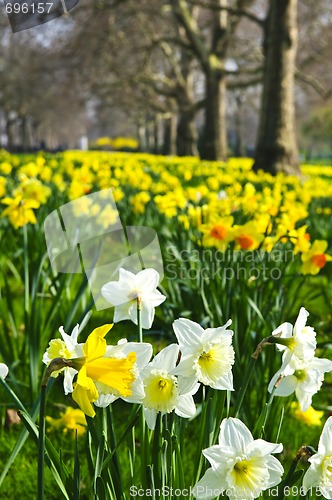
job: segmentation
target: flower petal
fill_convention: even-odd
[[[111,281],[102,286],[101,291],[102,296],[111,304],[115,306],[121,305],[127,303],[130,299],[128,298],[131,288],[126,284],[122,282],[116,281]]]
[[[330,416],[327,420],[324,426],[319,442],[318,450],[320,453],[322,452],[327,455],[331,455],[332,453],[332,417]]]
[[[151,409],[147,408],[144,407],[144,415],[146,422],[148,426],[151,430],[154,430],[156,422],[157,416],[157,412],[155,409]]]
[[[274,453],[281,453],[283,449],[283,445],[281,444],[268,442],[262,439],[257,439],[248,446],[247,451],[249,453],[253,453],[257,456],[265,456]]]
[[[235,459],[235,454],[231,447],[227,447],[218,445],[214,445],[202,451],[202,452],[205,457],[209,462],[214,470],[219,468],[219,467],[230,459]]]
[[[146,269],[141,271],[136,274],[135,279],[135,285],[137,289],[143,291],[144,289],[144,295],[153,292],[157,287],[159,283],[160,277],[158,272],[154,269],[150,269]]]
[[[270,488],[279,484],[284,471],[283,467],[277,458],[271,455],[266,458],[266,464],[268,468],[270,474],[269,481],[269,485],[268,487]],[[273,453],[280,452],[278,451],[274,451]],[[282,445],[280,445],[281,447],[282,449]]]
[[[127,303],[120,305],[116,306],[114,310],[114,316],[113,320],[115,324],[116,323],[127,319],[130,319],[129,310],[129,308],[131,304],[128,301]],[[136,322],[135,324],[137,324],[137,319]]]
[[[222,491],[227,489],[227,485],[225,477],[217,471],[209,468],[204,475],[196,485],[193,489],[193,495],[198,499],[211,500],[219,496],[222,492]]]
[[[142,343],[138,342],[128,342],[122,345],[121,351],[124,355],[128,355],[132,352],[136,352],[136,365],[139,371],[140,371],[147,365],[150,360],[152,356],[153,351],[152,344],[143,342]]]
[[[83,347],[83,353],[86,358],[92,358],[92,359],[101,357],[105,354],[106,350],[106,342],[104,338],[113,325],[111,324],[107,324],[102,326],[95,329],[89,336]]]
[[[305,328],[307,320],[307,319],[309,315],[305,308],[301,307],[299,314],[295,323],[294,326],[293,333],[294,331],[294,337],[295,337],[303,332],[301,331]]]
[[[0,363],[0,378],[1,376],[4,380],[8,374],[9,370],[7,365],[3,363]]]
[[[64,379],[63,383],[65,395],[69,395],[68,394],[73,392],[73,380],[78,371],[73,368],[69,368],[69,367],[64,370]]]
[[[231,343],[234,332],[231,330],[227,330],[227,327],[231,325],[232,321],[230,320],[223,326],[222,326],[215,328],[207,328],[204,332],[203,336],[202,337],[202,343],[209,342],[211,342],[215,340],[219,340],[222,338],[225,342],[225,339],[228,339],[230,344]]]
[[[83,387],[76,382],[72,395],[73,400],[77,403],[83,412],[88,416],[93,417],[95,416],[95,412],[91,403],[92,402],[98,400],[98,393],[92,381],[91,380],[91,385],[89,389]]]
[[[280,396],[287,397],[293,393],[296,389],[298,382],[297,378],[293,375],[289,375],[289,376],[284,377],[278,385],[275,391],[275,395]]]
[[[205,330],[197,323],[190,320],[184,318],[180,318],[173,322],[173,329],[176,336],[181,349],[185,348],[187,346],[191,347],[194,346],[201,346],[201,339]]]
[[[149,366],[155,368],[162,369],[169,372],[174,369],[178,358],[179,350],[179,346],[176,344],[171,344],[165,348],[156,355],[152,361]]]
[[[244,453],[247,446],[253,442],[254,440],[251,433],[242,421],[236,418],[227,418],[222,421],[220,428],[219,441],[219,445],[227,447],[231,447],[237,453]]]
[[[175,410],[176,414],[184,418],[189,418],[194,416],[196,412],[196,407],[192,396],[190,395],[182,395],[178,397]]]

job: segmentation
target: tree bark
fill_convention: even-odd
[[[172,113],[169,117],[165,118],[163,124],[164,122],[163,141],[162,154],[168,156],[168,155],[175,156],[177,152],[176,149],[176,137],[177,133],[176,126],[176,115]]]
[[[177,127],[177,156],[198,156],[197,143],[197,138],[196,127],[194,119],[195,117],[196,111],[192,112],[188,111],[180,114]]]
[[[270,0],[270,6],[265,29],[265,60],[262,97],[260,120],[255,159],[254,170],[262,169],[274,175],[278,172],[283,172],[296,175],[300,175],[295,127],[294,88],[295,62],[297,47],[297,8],[298,0]]]
[[[226,115],[226,73],[224,69],[226,61],[228,46],[228,15],[226,10],[215,11],[212,32],[212,44],[209,59],[209,64],[205,71],[206,85],[205,123],[203,139],[203,145],[202,158],[209,160],[227,160],[227,138]],[[228,0],[215,0],[216,5],[222,8],[228,8]],[[219,61],[217,69],[215,61]]]
[[[207,160],[225,160],[227,157],[227,142],[226,119],[226,76],[218,72],[211,71],[206,77],[206,93],[205,116],[205,120],[203,140],[203,145],[201,157]]]

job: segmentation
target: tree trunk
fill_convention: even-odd
[[[209,60],[209,67],[205,72],[206,83],[205,120],[202,157],[208,160],[227,160],[227,139],[226,116],[226,77],[225,66],[228,49],[228,16],[227,11],[222,9],[220,12],[215,12],[213,21],[211,53]],[[228,6],[228,0],[215,0],[216,5],[226,9]],[[218,68],[215,66],[218,61]]]
[[[26,152],[29,151],[30,147],[29,126],[29,124],[28,119],[26,115],[22,115],[24,116],[21,116],[20,124],[21,134],[21,146],[22,152]]]
[[[189,111],[185,111],[180,114],[178,123],[177,128],[177,152],[178,156],[198,156],[197,143],[197,136],[196,127],[194,119],[196,112]]]
[[[15,119],[11,118],[9,113],[7,113],[6,116],[6,125],[7,145],[7,150],[10,152],[14,152],[15,142],[14,135],[15,137],[14,129]]]
[[[235,118],[235,122],[236,140],[234,149],[234,153],[236,157],[242,157],[246,155],[245,150],[243,138],[243,100],[242,96],[237,95],[235,99],[236,99],[236,104],[237,106]]]
[[[168,155],[176,156],[176,116],[172,113],[171,116],[164,119],[163,141],[162,154],[167,156]]]
[[[298,0],[270,0],[270,6],[267,20],[264,44],[265,48],[265,61],[263,87],[260,120],[254,167],[255,170],[262,169],[274,175],[280,171],[290,174],[298,175],[300,173],[299,166],[295,127],[294,90],[295,61],[297,46],[297,6]]]
[[[206,77],[206,92],[205,115],[205,122],[203,139],[202,158],[208,160],[225,160],[227,157],[227,143],[226,120],[226,75],[219,72],[211,71]]]

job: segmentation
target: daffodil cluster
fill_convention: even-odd
[[[52,368],[52,376],[55,377],[64,372],[64,394],[70,394],[87,416],[93,417],[95,413],[92,404],[102,407],[108,406],[119,397],[130,403],[142,403],[147,426],[154,429],[158,413],[164,414],[174,412],[184,418],[193,417],[197,410],[192,396],[198,391],[201,383],[218,390],[233,390],[232,366],[234,362],[234,350],[232,346],[233,331],[229,330],[230,320],[223,327],[203,329],[199,324],[187,319],[178,319],[173,325],[178,344],[172,344],[163,349],[150,361],[153,349],[149,343],[140,342],[136,343],[122,339],[116,346],[106,345],[105,336],[113,325],[105,325],[94,330],[83,345],[77,342],[79,328],[77,324],[69,336],[60,326],[61,339],[52,339],[43,357],[43,362]],[[159,274],[154,269],[147,269],[135,274],[122,268],[119,272],[119,281],[109,282],[102,287],[103,296],[115,306],[114,323],[130,318],[136,325],[138,321],[138,303],[141,311],[141,324],[146,330],[152,327],[156,307],[166,299],[157,289],[159,282]]]
[[[315,357],[316,343],[316,333],[312,327],[306,325],[307,318],[310,314],[302,307],[297,319],[293,327],[290,323],[284,323],[277,328],[273,333],[284,345],[278,345],[278,349],[283,351],[283,358],[282,366],[273,377],[269,385],[269,391],[278,396],[289,396],[294,393],[299,401],[302,412],[308,410],[311,405],[313,396],[318,392],[322,385],[325,373],[332,371],[332,360]]]
[[[39,155],[25,162],[2,151],[0,157],[0,194],[5,207],[2,214],[15,228],[36,223],[36,212],[40,206],[48,202],[51,193],[61,197],[64,202],[84,197],[88,193],[111,188],[115,202],[125,211],[130,210],[130,217],[145,215],[164,218],[172,224],[176,222],[188,232],[188,237],[203,247],[224,251],[229,247],[236,251],[252,252],[258,250],[270,252],[276,247],[282,251],[290,248],[298,258],[300,273],[313,275],[319,273],[331,259],[327,239],[314,239],[314,217],[329,217],[332,208],[323,204],[332,197],[330,177],[331,167],[303,166],[304,180],[280,174],[274,177],[264,172],[255,173],[251,169],[253,160],[244,158],[238,159],[231,158],[226,162],[208,162],[193,158],[170,158],[145,154],[67,151],[56,157]],[[105,211],[96,222],[105,228],[110,222],[112,214]],[[316,207],[314,216],[311,210],[313,202]],[[87,208],[82,200],[83,212]]]

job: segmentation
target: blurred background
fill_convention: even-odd
[[[294,96],[295,112],[295,133],[300,158],[305,160],[332,156],[332,4],[329,0],[130,0],[80,0],[79,4],[67,14],[41,26],[16,33],[12,33],[4,6],[0,15],[0,146],[12,152],[43,150],[57,151],[69,148],[137,150],[163,154],[198,155],[207,159],[222,159],[229,155],[254,155],[259,141],[260,126],[270,128],[262,115],[272,116],[276,100],[292,114],[289,96]],[[293,120],[291,115],[280,120],[289,123]],[[288,97],[281,94],[288,87]],[[279,88],[273,88],[279,78]],[[265,85],[267,95],[263,98]]]

